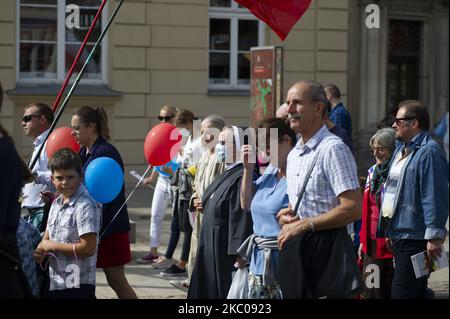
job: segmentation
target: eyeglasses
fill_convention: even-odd
[[[159,121],[163,121],[167,122],[171,120],[174,116],[158,116]]]
[[[33,117],[40,117],[43,115],[36,115],[32,114],[34,115],[27,115],[23,116],[22,121],[26,123],[27,123],[31,121]]]
[[[371,153],[384,153],[386,149],[385,147],[375,147],[373,148],[372,148],[368,151]]]
[[[79,132],[81,128],[85,127],[88,125],[84,124],[80,126],[73,126],[71,127],[73,131],[75,131]]]
[[[396,118],[395,121],[396,125],[400,125],[403,121],[407,121],[417,119],[414,117],[406,117],[404,118]]]

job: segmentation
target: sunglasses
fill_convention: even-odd
[[[159,121],[165,121],[167,122],[171,120],[174,116],[158,116]]]
[[[24,117],[23,115],[22,121],[26,123],[30,122],[31,121],[33,117],[40,117],[43,115],[25,115]]]
[[[396,118],[395,121],[396,124],[399,125],[404,121],[407,121],[417,119],[414,117],[406,117],[404,118]]]

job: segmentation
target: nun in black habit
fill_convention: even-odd
[[[242,268],[245,264],[244,260],[238,255],[237,250],[242,243],[252,232],[252,224],[251,215],[242,211],[240,201],[240,189],[243,172],[243,166],[240,160],[239,151],[241,147],[242,131],[235,126],[226,128],[220,133],[218,143],[216,147],[216,155],[218,160],[222,159],[226,164],[226,170],[211,183],[205,191],[203,198],[203,220],[198,245],[197,256],[190,283],[187,298],[192,299],[226,299],[232,280],[232,272],[236,270],[233,264],[237,263]]]

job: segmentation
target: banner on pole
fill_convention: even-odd
[[[282,47],[271,46],[269,47],[255,47],[251,48],[251,67],[250,108],[251,126],[256,128],[258,122],[265,118],[275,117],[275,110],[281,105],[282,97],[282,78],[283,56]]]

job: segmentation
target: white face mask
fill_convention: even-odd
[[[217,159],[218,162],[225,163],[226,157],[227,154],[225,145],[218,143],[215,147],[215,152]]]
[[[178,132],[180,133],[183,139],[187,140],[187,137],[188,139],[190,135],[191,137],[191,131],[183,127],[177,127]]]

